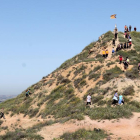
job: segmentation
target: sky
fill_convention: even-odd
[[[118,30],[123,31],[125,25],[132,25],[132,29],[135,25],[139,31],[140,27],[139,20],[139,14],[140,0],[134,0],[133,1],[127,0],[119,1],[107,0],[97,0],[99,1],[91,0],[24,0],[0,0],[0,65],[0,95],[8,95],[19,94],[27,88],[33,84],[37,83],[42,77],[47,75],[57,68],[65,61],[81,52],[83,48],[92,42],[98,40],[98,37],[109,30],[113,31],[115,24],[117,24]],[[117,14],[117,19],[110,19],[110,15]]]

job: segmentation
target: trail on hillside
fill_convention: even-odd
[[[42,128],[40,132],[37,133],[41,135],[46,139],[44,140],[51,140],[54,138],[56,138],[67,132],[74,132],[79,129],[86,128],[84,129],[89,129],[93,130],[94,128],[98,128],[106,130],[108,134],[112,134],[110,133],[114,134],[110,136],[111,138],[111,140],[115,140],[116,138],[120,138],[124,140],[140,140],[140,113],[134,113],[134,116],[130,119],[109,120],[92,120],[87,116],[85,116],[85,120],[79,121],[71,121],[67,122],[64,124],[59,124],[61,123],[54,124],[50,126],[45,126],[47,127]]]

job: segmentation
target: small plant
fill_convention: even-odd
[[[128,96],[129,95],[133,95],[134,93],[134,86],[130,86],[128,87],[123,91],[123,95]]]

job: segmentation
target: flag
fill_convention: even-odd
[[[116,14],[110,16],[111,19],[115,19],[116,18]]]

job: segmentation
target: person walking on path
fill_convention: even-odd
[[[119,57],[120,63],[118,64],[121,64],[123,59],[121,55]]]
[[[131,32],[131,28],[132,28],[130,24],[129,28],[129,32]]]
[[[129,39],[129,48],[131,48],[132,42],[131,36]]]
[[[112,55],[114,55],[115,51],[113,46],[112,51]]]
[[[116,105],[118,102],[118,96],[117,91],[116,91],[113,97],[113,100],[112,105]]]
[[[113,37],[113,41],[112,43],[115,47],[115,39]]]
[[[31,96],[29,95],[30,93],[30,89],[28,90],[26,90],[26,97]]]
[[[135,32],[137,30],[135,26],[134,29]]]
[[[126,49],[126,41],[124,44],[124,49]]]
[[[118,104],[120,105],[124,104],[124,100],[122,95],[119,95],[119,99]]]
[[[89,105],[87,104],[91,105],[91,94],[89,93],[87,97],[87,101],[86,105]]]
[[[0,118],[6,119],[4,114],[4,110],[3,107],[0,113]]]

